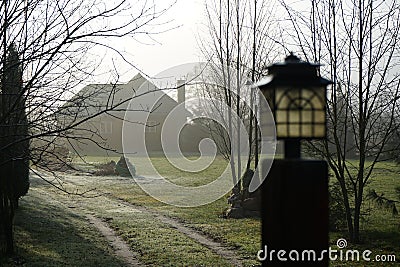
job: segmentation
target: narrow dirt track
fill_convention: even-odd
[[[107,223],[103,221],[98,217],[94,216],[93,212],[88,212],[85,208],[81,206],[77,207],[76,202],[68,198],[62,196],[61,192],[55,193],[50,190],[46,190],[46,187],[36,187],[35,185],[38,181],[33,181],[33,185],[31,185],[31,190],[36,190],[49,201],[57,203],[58,206],[63,207],[68,210],[68,211],[77,215],[82,215],[86,217],[89,223],[99,231],[109,243],[113,250],[116,255],[125,262],[127,267],[135,267],[146,266],[137,259],[137,255],[122,238],[118,236],[115,232]],[[40,179],[39,177],[31,175],[30,181],[35,180]]]
[[[206,247],[230,262],[234,266],[241,267],[242,265],[240,260],[233,251],[228,248],[222,244],[215,241],[203,233],[185,225],[181,222],[176,219],[163,215],[158,212],[141,206],[137,206],[125,201],[121,199],[113,198],[117,201],[123,205],[139,210],[143,212],[147,212],[154,216],[155,218],[164,223],[171,226],[177,230],[182,233]]]
[[[233,250],[221,243],[214,240],[205,234],[184,224],[184,223],[178,220],[162,214],[154,210],[142,206],[138,206],[108,194],[100,194],[103,203],[107,203],[107,205],[116,209],[121,209],[122,205],[124,208],[124,212],[129,213],[141,212],[147,214],[166,225],[171,227],[212,251],[229,262],[234,266],[241,267],[242,265],[240,260]],[[62,197],[43,188],[38,189],[65,206],[74,208],[78,210],[86,216],[93,226],[97,228],[109,242],[118,256],[126,261],[129,266],[145,266],[137,259],[137,255],[129,246],[107,223],[100,219],[100,215],[96,214],[97,207],[94,207],[90,199],[71,199],[67,197]],[[86,177],[80,181],[88,179],[90,177]],[[36,179],[41,179],[37,177],[32,177]]]
[[[86,216],[89,220],[91,224],[95,226],[111,244],[117,256],[124,260],[129,266],[133,267],[137,267],[144,266],[137,259],[137,255],[131,250],[129,246],[122,238],[118,236],[112,228],[111,228],[104,222],[100,219],[92,215],[88,214]]]

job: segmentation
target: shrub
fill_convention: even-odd
[[[121,156],[115,167],[115,172],[119,175],[125,177],[136,176],[136,169],[134,165],[128,159],[123,156]]]
[[[345,229],[347,224],[346,223],[345,209],[344,207],[343,198],[341,193],[341,189],[338,183],[336,182],[329,186],[329,227],[331,231],[337,231]]]
[[[99,176],[106,176],[115,175],[117,174],[115,170],[116,165],[115,161],[112,160],[109,162],[97,165],[96,168],[97,169],[94,173],[94,175]]]

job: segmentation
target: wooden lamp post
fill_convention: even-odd
[[[270,171],[263,185],[262,192],[262,247],[264,254],[263,266],[328,266],[329,262],[328,254],[322,252],[328,249],[328,171],[326,161],[301,159],[301,140],[320,140],[326,138],[326,87],[333,82],[321,77],[319,71],[320,65],[302,61],[291,53],[283,63],[277,63],[268,67],[268,76],[256,83],[259,88],[269,103],[275,122],[277,139],[284,141],[285,159],[275,159]],[[277,251],[281,251],[286,256],[277,257]],[[271,250],[275,250],[275,256],[270,254]],[[291,251],[297,251],[299,256],[294,252],[290,255]]]

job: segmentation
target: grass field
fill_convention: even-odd
[[[223,219],[220,215],[227,206],[225,197],[209,205],[188,209],[169,206],[156,201],[145,194],[138,188],[133,185],[129,187],[113,184],[110,189],[115,196],[136,204],[152,207],[169,215],[180,219],[207,233],[217,239],[237,248],[242,257],[249,259],[249,264],[254,264],[254,259],[260,243],[260,221],[256,219],[230,220]],[[371,201],[365,201],[363,206],[361,228],[362,244],[356,246],[350,245],[349,249],[356,248],[361,250],[368,249],[377,254],[397,255],[398,260],[400,260],[400,218],[376,206]],[[385,162],[377,165],[369,183],[366,188],[366,192],[370,189],[374,189],[379,193],[384,193],[386,197],[396,199],[395,187],[400,185],[400,167],[393,163]],[[191,182],[191,178],[202,179],[202,177],[214,177],[217,172],[213,169],[209,169],[198,176],[183,172],[172,167],[164,157],[151,158],[153,163],[160,172],[168,176],[175,176],[176,180]],[[389,263],[358,263],[332,262],[331,266],[362,266],[370,264],[370,266],[389,266]],[[347,232],[331,232],[330,236],[332,247],[336,244],[337,238],[346,238]],[[226,162],[218,157],[212,166],[217,169],[226,167]],[[139,174],[146,171],[140,169],[140,159],[134,162]],[[99,159],[92,158],[91,160],[98,161]]]
[[[37,267],[50,266],[104,266],[117,267],[124,266],[124,263],[113,254],[110,246],[101,234],[89,224],[83,215],[70,211],[58,203],[51,201],[33,188],[29,193],[30,194],[21,200],[20,206],[15,217],[15,243],[17,256],[10,259],[4,259],[0,261],[0,266],[33,266]]]
[[[238,254],[242,257],[244,266],[254,266],[260,263],[256,259],[257,252],[260,248],[260,220],[252,218],[236,220],[222,218],[222,214],[227,207],[227,196],[207,205],[193,208],[181,208],[164,204],[154,199],[141,190],[140,187],[133,183],[125,184],[109,182],[96,185],[96,187],[119,198],[134,204],[150,207],[162,213],[180,220],[201,231],[206,233],[213,238],[226,244],[236,249]],[[213,162],[207,170],[197,173],[191,173],[182,171],[170,165],[168,160],[162,157],[156,157],[151,159],[155,167],[161,174],[177,184],[192,186],[202,185],[217,178],[224,169],[228,166],[225,160],[218,158]],[[137,167],[137,175],[147,175],[150,173],[141,168],[141,158],[131,158],[130,161]],[[85,160],[91,162],[102,163],[112,160],[117,161],[119,158],[102,158],[90,157]]]
[[[89,184],[81,183],[90,187],[133,204],[142,206],[177,219],[191,227],[205,233],[229,247],[234,248],[245,266],[254,266],[260,264],[255,258],[260,247],[260,219],[225,219],[220,215],[228,206],[226,196],[210,204],[194,208],[181,208],[167,205],[157,201],[143,192],[139,186],[127,179],[122,180],[117,177],[92,177]],[[400,218],[389,213],[382,209],[375,207],[373,203],[366,201],[363,207],[363,219],[361,225],[362,244],[358,245],[349,244],[348,249],[369,250],[373,252],[372,257],[379,254],[386,255],[396,255],[397,263],[377,262],[350,262],[332,261],[330,266],[397,266],[400,259]],[[186,249],[190,248],[210,258],[210,262],[205,266],[226,266],[224,262],[208,254],[185,237],[173,232],[168,233],[163,227],[155,222],[149,223],[144,229],[152,228],[151,235],[138,231],[146,218],[142,219],[141,223],[129,223],[122,217],[117,220],[112,220],[112,225],[118,232],[131,246],[139,251],[145,252],[141,259],[150,265],[155,264],[162,266],[162,261],[152,263],[154,256],[161,252],[156,249],[158,244],[174,244],[175,249],[170,250],[161,256],[167,257],[172,266],[195,266],[194,261],[188,261],[187,265],[172,254],[178,255]],[[167,175],[170,180],[182,184],[197,185],[206,183],[216,177],[227,164],[223,159],[217,158],[210,168],[197,174],[183,172],[169,164],[166,158],[156,157],[151,160],[161,174]],[[390,198],[395,198],[395,187],[400,185],[399,167],[392,163],[379,163],[366,189],[372,188]],[[21,225],[17,224],[17,246],[21,252],[29,258],[44,258],[49,257],[55,252],[46,252],[50,248],[30,246],[18,241],[35,228],[23,229]],[[336,239],[341,238],[346,238],[346,232],[331,232],[330,236],[332,248],[336,249]],[[22,213],[35,213],[37,207],[32,207],[28,198],[23,204]],[[142,169],[140,159],[130,159],[136,165],[137,175],[146,175],[146,170]],[[87,160],[94,163],[105,162],[111,159],[97,158],[88,158]],[[104,243],[93,237],[96,245],[104,250]],[[71,220],[68,215],[56,217],[58,221]],[[81,235],[87,235],[87,228],[78,228],[77,232],[83,231]],[[79,253],[67,257],[80,259]],[[78,183],[81,178],[77,176],[72,179]],[[112,255],[104,260],[114,260]],[[83,162],[77,162],[78,165],[83,166]],[[41,220],[33,216],[32,220]],[[38,244],[42,239],[37,237]],[[58,251],[59,257],[63,254]],[[45,220],[51,220],[52,216]]]

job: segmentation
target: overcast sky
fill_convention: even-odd
[[[154,40],[150,40],[144,36],[138,36],[137,40],[132,39],[126,39],[113,41],[112,45],[123,53],[129,61],[144,73],[151,76],[155,75],[169,68],[183,63],[196,62],[201,60],[197,42],[201,25],[204,21],[204,0],[177,0],[176,4],[162,17],[160,21],[172,21],[167,25],[161,26],[154,29],[154,31],[165,28],[177,26],[178,28],[159,34],[153,36]],[[121,76],[119,81],[124,82],[129,81],[138,71],[121,60],[117,55],[107,52],[105,63],[102,68],[98,71],[99,76],[95,76],[92,81],[88,81],[88,83],[95,83],[108,82],[110,78],[108,70],[113,59],[117,66]],[[155,1],[157,5],[167,4],[173,0],[165,1]]]
[[[204,61],[199,50],[199,46],[198,41],[202,31],[206,31],[205,1],[215,1],[216,0],[177,0],[176,2],[157,22],[171,21],[166,25],[156,26],[149,32],[155,32],[164,30],[170,27],[178,27],[163,33],[152,35],[155,40],[151,40],[144,35],[139,36],[136,38],[129,38],[113,40],[110,45],[122,52],[126,58],[130,63],[134,64],[137,69],[123,62],[120,57],[109,52],[103,51],[97,54],[107,54],[105,58],[105,63],[96,73],[101,75],[95,77],[86,83],[101,83],[114,82],[109,71],[112,67],[113,59],[120,76],[118,81],[123,82],[127,82],[138,73],[138,69],[146,75],[153,76],[167,69],[181,64],[195,62]],[[153,0],[159,10],[168,6],[175,1],[175,0]],[[291,6],[302,8],[302,4],[309,1],[301,0],[288,0]],[[139,0],[138,3],[143,3]]]

